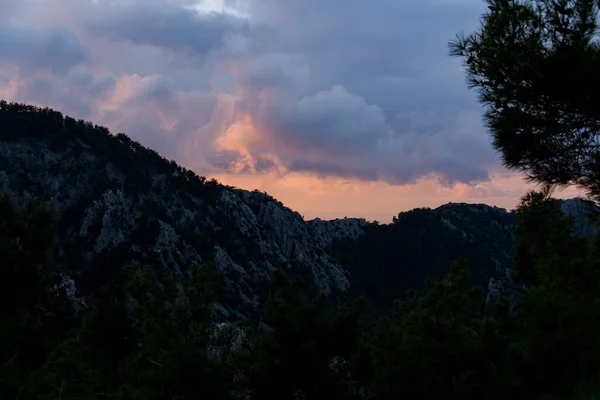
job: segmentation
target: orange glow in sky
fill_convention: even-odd
[[[269,193],[290,208],[301,213],[307,219],[317,218],[328,219],[348,217],[363,217],[369,220],[376,220],[383,223],[391,222],[392,217],[402,211],[406,211],[417,207],[435,207],[450,202],[484,203],[504,208],[511,209],[517,204],[521,196],[534,187],[526,184],[519,175],[503,176],[499,175],[492,178],[490,182],[474,188],[463,184],[458,184],[451,188],[443,188],[432,178],[426,179],[414,184],[402,186],[394,186],[381,182],[369,183],[331,178],[323,179],[304,174],[291,173],[281,177],[271,175],[249,174],[220,174],[214,177],[222,183],[245,189],[258,189]],[[555,197],[564,198],[576,197],[578,192],[571,188],[566,190],[556,192]]]

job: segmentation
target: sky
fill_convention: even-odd
[[[0,0],[0,98],[52,107],[68,115],[108,127],[114,133],[121,132],[197,173],[236,187],[266,191],[307,218],[362,217],[387,223],[399,212],[418,207],[435,207],[448,202],[485,203],[511,209],[531,186],[527,186],[521,176],[504,169],[482,122],[482,111],[474,92],[468,90],[460,60],[449,58],[447,44],[460,31],[470,32],[476,29],[486,4],[479,0],[204,0]],[[557,197],[574,197],[577,193],[571,189],[558,193]]]

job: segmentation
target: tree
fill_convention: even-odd
[[[374,390],[382,399],[413,398],[417,399],[428,398],[463,399],[489,397],[500,385],[493,386],[493,364],[500,352],[488,352],[486,357],[483,349],[491,346],[490,329],[483,324],[480,291],[470,286],[467,266],[457,261],[444,279],[429,280],[425,290],[420,294],[412,293],[404,299],[397,301],[395,316],[381,320],[374,333],[373,357],[375,373]]]
[[[585,248],[583,239],[573,237],[573,219],[567,216],[561,211],[559,201],[550,197],[552,192],[548,190],[542,192],[529,191],[522,199],[515,211],[517,219],[515,232],[517,240],[515,264],[512,276],[513,281],[530,286],[538,285],[545,280],[558,278],[557,271],[548,269],[553,265],[552,260],[568,261],[575,263],[581,260],[579,256],[583,255]]]
[[[469,35],[459,34],[449,45],[451,55],[462,59],[466,68],[468,85],[478,92],[481,103],[486,107],[485,120],[493,136],[493,144],[502,154],[504,163],[508,168],[525,173],[531,182],[555,185],[575,185],[584,189],[596,199],[600,199],[600,110],[596,105],[600,103],[600,45],[597,40],[598,0],[486,0],[489,10],[483,16],[481,28]]]
[[[151,266],[134,264],[127,268],[128,281],[127,290],[135,299],[135,304],[131,305],[134,339],[140,347],[121,364],[120,374],[125,378],[121,389],[123,398],[138,399],[196,399],[202,397],[214,399],[230,399],[233,391],[232,374],[233,365],[229,363],[230,358],[228,352],[231,337],[214,337],[211,316],[211,309],[217,282],[216,269],[210,265],[194,265],[190,267],[187,276],[179,281],[160,280]],[[213,350],[216,346],[220,351],[216,357]]]
[[[508,168],[525,173],[530,181],[542,184],[542,192],[528,192],[517,209],[517,245],[513,280],[526,285],[527,291],[521,296],[517,310],[511,322],[510,364],[524,392],[567,399],[579,384],[578,398],[590,398],[597,393],[599,342],[596,335],[599,329],[600,296],[600,235],[584,238],[573,236],[573,221],[562,213],[559,202],[550,197],[555,186],[574,185],[585,190],[594,201],[600,201],[600,112],[596,106],[600,96],[600,78],[597,73],[600,62],[600,46],[597,35],[599,4],[597,0],[487,0],[489,10],[484,14],[481,27],[469,35],[459,35],[450,44],[450,54],[463,59],[469,86],[478,92],[481,103],[486,107],[485,120],[494,140],[493,144],[502,154],[504,163]]]
[[[59,268],[53,261],[53,253],[55,249],[54,225],[57,217],[54,211],[46,204],[37,199],[30,198],[16,208],[10,195],[4,193],[0,198],[0,305],[0,338],[0,398],[14,398],[23,379],[40,365],[64,332],[69,328],[74,315],[74,311],[64,289],[56,290],[60,286],[61,276]]]
[[[513,280],[526,285],[527,289],[521,297],[515,314],[511,360],[512,370],[516,372],[526,392],[553,395],[568,396],[581,380],[595,379],[600,371],[595,361],[600,353],[600,343],[597,339],[597,333],[600,328],[597,316],[600,311],[600,270],[598,266],[599,236],[581,237],[573,235],[573,220],[560,211],[560,203],[550,197],[551,192],[528,192],[517,208],[517,248]]]
[[[360,343],[359,324],[365,305],[360,301],[339,307],[330,304],[324,295],[310,297],[302,294],[301,280],[290,277],[281,269],[276,269],[272,275],[277,285],[265,309],[265,322],[269,327],[267,331],[255,337],[252,344],[252,354],[255,358],[247,369],[249,386],[255,399],[261,399],[269,397],[281,399],[295,399],[299,397],[306,399],[346,399],[357,398],[358,393],[352,389],[353,382],[359,378],[357,372],[364,376],[359,369],[362,361]]]

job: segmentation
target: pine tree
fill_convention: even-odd
[[[600,103],[600,46],[597,35],[598,0],[486,0],[489,10],[483,15],[481,28],[468,35],[460,34],[450,44],[450,55],[462,58],[466,69],[468,85],[478,92],[480,101],[486,108],[485,119],[494,139],[494,146],[502,153],[504,164],[511,169],[526,173],[530,181],[554,185],[574,184],[585,189],[600,200],[600,144],[598,140],[600,125],[600,111],[596,105]]]
[[[464,263],[456,263],[445,278],[429,281],[425,290],[420,294],[413,293],[404,299],[397,301],[394,318],[381,320],[375,332],[373,355],[375,372],[374,391],[384,399],[404,398],[409,399],[435,398],[458,399],[479,398],[490,388],[481,386],[488,380],[493,362],[482,356],[485,335],[482,323],[481,294],[479,290],[470,286],[468,279],[468,270]]]
[[[525,196],[517,209],[517,255],[513,279],[526,285],[528,289],[521,298],[514,320],[513,367],[522,381],[523,389],[529,392],[550,395],[568,396],[578,381],[595,378],[600,372],[596,360],[600,352],[600,344],[597,339],[600,326],[597,316],[600,312],[600,269],[598,265],[598,236],[587,238],[573,236],[573,220],[561,212],[559,202],[549,197],[550,193],[531,192]]]
[[[289,276],[282,270],[278,269],[273,272],[276,287],[265,309],[265,321],[269,329],[255,338],[252,354],[256,357],[253,364],[247,370],[249,374],[249,384],[255,399],[270,397],[281,399],[296,399],[298,395],[305,399],[349,399],[358,397],[358,392],[352,389],[353,383],[363,377],[360,367],[364,366],[360,345],[360,322],[364,309],[364,304],[360,301],[341,307],[334,307],[324,295],[312,297],[302,293],[304,287],[301,280]]]
[[[56,213],[46,204],[37,199],[29,198],[18,207],[13,204],[13,200],[9,194],[0,195],[0,305],[0,338],[0,398],[14,398],[19,390],[20,385],[44,362],[46,357],[73,323],[74,311],[64,289],[60,289],[61,272],[53,259],[55,248],[54,226],[57,219]]]

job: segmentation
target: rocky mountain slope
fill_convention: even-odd
[[[392,224],[381,225],[354,218],[304,221],[301,216],[265,193],[236,189],[196,175],[121,134],[113,135],[106,129],[81,120],[77,121],[52,110],[0,102],[0,193],[9,192],[17,200],[32,195],[46,200],[58,210],[61,217],[59,230],[60,262],[67,267],[79,292],[92,293],[110,289],[122,266],[132,260],[152,265],[158,270],[180,274],[192,263],[213,262],[226,278],[222,300],[216,307],[223,319],[244,319],[258,317],[270,285],[270,271],[280,266],[303,276],[315,290],[337,294],[365,294],[379,310],[389,309],[392,299],[401,295],[408,289],[421,287],[426,277],[444,275],[454,259],[465,258],[470,265],[473,282],[494,295],[511,295],[517,288],[511,286],[506,274],[511,265],[514,246],[514,215],[502,209],[479,204],[448,204],[435,209],[418,209],[399,214]],[[589,233],[590,227],[585,221],[586,206],[580,199],[564,202],[565,211],[577,216],[577,233]]]
[[[333,240],[345,236],[356,237],[356,229],[346,229],[340,223],[316,220],[308,225],[298,213],[287,208],[267,194],[236,189],[196,175],[135,142],[123,134],[113,135],[103,128],[84,121],[78,121],[51,110],[1,102],[0,107],[0,192],[9,192],[16,198],[32,195],[46,200],[58,210],[61,216],[60,235],[60,260],[72,274],[79,289],[85,292],[101,290],[109,286],[123,264],[135,260],[178,274],[191,264],[212,260],[227,278],[223,302],[218,308],[224,317],[244,318],[256,315],[269,284],[271,270],[277,267],[289,268],[305,276],[315,289],[325,292],[346,292],[349,286],[347,273],[325,249]]]

